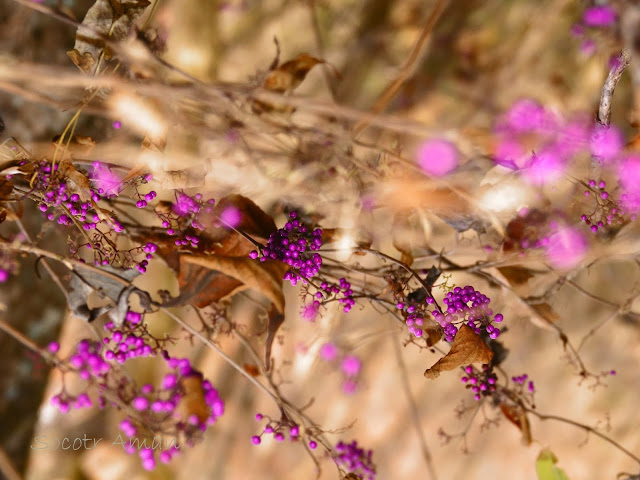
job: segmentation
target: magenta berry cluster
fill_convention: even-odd
[[[315,321],[320,313],[320,309],[328,303],[336,301],[341,305],[344,313],[348,313],[355,304],[354,293],[349,282],[344,278],[340,278],[338,284],[336,284],[324,281],[320,283],[319,290],[314,293],[306,291],[313,299],[301,306],[300,314],[301,318],[311,322]]]
[[[208,226],[213,226],[213,208],[215,204],[215,200],[211,198],[205,200],[201,193],[197,193],[192,196],[181,191],[177,191],[174,198],[174,202],[160,202],[154,211],[159,220],[167,235],[176,237],[175,242],[175,246],[189,246],[196,249],[200,240],[197,232],[203,230]]]
[[[335,446],[335,452],[334,459],[340,467],[350,473],[354,473],[359,476],[364,480],[374,480],[376,476],[376,468],[372,460],[373,450],[365,450],[359,447],[355,440],[350,443],[346,443],[339,441]]]
[[[354,293],[349,282],[344,278],[340,278],[338,285],[327,282],[322,282],[320,285],[320,289],[326,293],[316,292],[315,297],[318,299],[324,299],[326,295],[330,297],[337,298],[338,303],[342,305],[344,313],[348,313],[355,304]]]
[[[160,388],[156,388],[150,384],[143,385],[132,397],[130,405],[139,412],[140,418],[127,417],[120,425],[122,431],[129,437],[134,437],[147,424],[159,424],[169,419],[173,420],[173,436],[177,438],[184,437],[187,441],[187,445],[193,445],[192,438],[195,433],[205,432],[209,425],[213,425],[224,412],[224,403],[218,392],[208,380],[203,380],[202,374],[193,368],[188,359],[179,359],[166,356],[165,360],[168,366],[172,371],[164,376]],[[195,393],[184,386],[190,379],[197,387],[196,395],[201,396],[206,408],[206,415],[201,412],[184,412],[181,408],[182,400]],[[152,471],[156,464],[155,449],[136,449],[137,442],[130,439],[124,446],[126,452],[130,454],[138,452],[144,468]],[[169,463],[180,451],[177,447],[160,451],[158,458],[162,463]]]
[[[496,389],[497,376],[492,372],[488,365],[483,365],[482,371],[474,371],[473,367],[471,365],[464,367],[465,374],[461,379],[462,382],[466,384],[466,388],[471,389],[474,394],[474,398],[477,402],[484,396],[490,395],[497,390]]]
[[[103,408],[109,404],[117,408],[129,407],[137,413],[127,416],[120,424],[121,429],[130,439],[122,445],[129,454],[139,453],[144,469],[151,470],[155,468],[157,460],[167,464],[179,451],[178,447],[162,450],[156,458],[156,448],[140,448],[140,441],[133,437],[140,434],[144,437],[147,433],[167,435],[177,440],[186,440],[187,445],[192,446],[194,436],[203,432],[224,413],[224,403],[216,389],[193,367],[188,359],[172,358],[165,349],[168,339],[157,339],[149,334],[141,314],[133,311],[128,311],[124,322],[118,329],[111,321],[104,326],[109,335],[100,341],[80,340],[75,352],[67,359],[68,372],[73,372],[98,387],[97,398],[98,407]],[[130,359],[138,357],[152,357],[161,355],[170,370],[163,378],[159,387],[148,384],[138,387],[120,368]],[[94,404],[87,392],[72,395],[64,390],[50,400],[63,414],[74,408],[88,408]],[[56,341],[46,347],[51,354],[56,354],[60,347]]]
[[[610,193],[606,189],[606,183],[602,180],[592,179],[588,181],[588,187],[584,192],[584,196],[595,200],[595,204],[592,211],[581,215],[581,220],[590,228],[591,232],[595,233],[617,225],[622,225],[625,221],[625,213],[619,203],[613,199]]]
[[[489,306],[491,300],[487,296],[476,290],[471,286],[464,287],[455,287],[452,291],[447,293],[442,302],[448,307],[442,313],[436,309],[432,313],[433,317],[444,329],[445,339],[451,343],[458,331],[458,325],[465,323],[470,327],[479,335],[483,328],[493,340],[500,335],[500,330],[492,324],[503,322],[503,315],[499,313],[494,315],[493,310]]]
[[[155,356],[163,351],[166,343],[164,340],[156,340],[151,338],[145,326],[142,322],[141,314],[137,312],[128,311],[126,315],[126,321],[122,328],[118,329],[114,326],[113,322],[109,322],[105,325],[105,329],[110,335],[104,337],[102,341],[105,349],[102,356],[108,361],[115,361],[122,364],[131,358]]]
[[[295,285],[302,278],[303,282],[317,275],[322,264],[322,259],[320,255],[312,252],[319,250],[322,245],[322,230],[318,228],[314,230],[298,218],[297,212],[293,211],[289,213],[289,221],[281,228],[271,234],[266,245],[262,250],[262,256],[255,250],[249,253],[252,259],[257,259],[260,255],[260,261],[271,259],[280,261],[292,268],[285,274],[284,279]]]
[[[421,328],[424,324],[425,316],[429,314],[424,304],[418,304],[405,300],[397,303],[396,306],[401,311],[406,312],[405,322],[408,328],[409,332],[417,338],[422,337],[423,333],[423,329]],[[435,301],[431,296],[426,299],[427,304],[431,305],[435,303]]]
[[[89,201],[78,193],[70,191],[62,174],[57,173],[59,164],[52,166],[49,161],[38,162],[34,180],[34,190],[40,193],[40,210],[45,218],[66,227],[79,226],[85,233],[86,243],[79,243],[69,240],[70,252],[75,259],[84,262],[79,253],[81,248],[85,248],[93,252],[93,263],[98,266],[110,265],[121,268],[136,268],[142,273],[146,272],[146,267],[157,247],[152,243],[126,250],[118,249],[117,235],[125,231],[123,225],[112,215],[99,210],[95,204],[102,199],[100,192],[104,193],[113,192],[120,183],[119,178],[99,162],[95,162],[93,170],[94,180],[101,186],[97,191],[91,188],[85,193],[92,198]],[[131,181],[134,186],[141,181],[147,181],[147,175]],[[153,191],[145,196],[156,197]],[[116,196],[117,192],[110,195]]]
[[[288,419],[284,418],[278,421],[270,418],[258,412],[255,416],[256,421],[261,421],[266,418],[268,421],[260,435],[256,435],[251,438],[252,445],[261,445],[263,435],[272,435],[274,439],[278,442],[284,441],[288,433],[289,440],[293,442],[300,440],[300,430],[299,425]]]
[[[358,386],[358,380],[362,367],[362,361],[355,355],[344,355],[334,343],[328,342],[321,346],[319,353],[321,358],[328,362],[333,362],[337,360],[340,362],[340,368],[343,375],[342,389],[345,394],[354,394]]]
[[[526,385],[526,389],[529,393],[534,394],[535,390],[534,382],[530,380],[528,382],[528,375],[526,374],[522,374],[524,375],[516,376],[512,377],[511,380],[514,384],[521,386],[524,389]]]

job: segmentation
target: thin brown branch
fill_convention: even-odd
[[[623,49],[616,59],[611,69],[603,86],[596,122],[603,127],[608,127],[610,124],[611,108],[614,91],[624,71],[629,64],[631,59],[629,50]]]
[[[637,463],[640,464],[640,458],[635,455],[613,439],[602,433],[592,427],[570,419],[554,415],[542,414],[532,409],[524,407],[527,413],[529,413],[535,416],[541,420],[553,420],[568,424],[584,430],[589,433],[592,433],[612,445],[617,449],[631,458]]]
[[[43,259],[43,264],[48,273],[57,285],[67,300],[68,301],[69,297],[67,289],[64,286],[61,280],[52,268],[49,263],[47,259]],[[18,218],[15,219],[16,223],[22,233],[26,238],[30,244],[34,243],[32,239],[21,220]]]
[[[437,476],[435,470],[431,453],[428,447],[424,433],[421,427],[421,422],[417,404],[411,390],[408,375],[407,368],[404,361],[398,340],[394,334],[389,336],[393,344],[394,351],[400,372],[400,377],[403,389],[408,403],[413,425],[422,451],[422,455],[425,461],[429,475],[432,480],[437,480]]]
[[[438,0],[438,1],[428,18],[413,48],[404,64],[394,79],[384,90],[371,109],[371,113],[378,114],[385,110],[398,93],[407,80],[411,78],[417,68],[418,62],[423,57],[426,50],[427,42],[438,20],[448,4],[448,0]],[[366,120],[362,120],[355,125],[353,131],[354,137],[363,131],[369,124]]]
[[[47,351],[39,346],[34,342],[12,326],[3,319],[0,319],[0,329],[6,333],[27,348],[38,354],[49,363],[57,366],[61,365],[58,359]]]

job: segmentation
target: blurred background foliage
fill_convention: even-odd
[[[275,36],[279,41],[282,62],[304,52],[326,60],[340,73],[339,77],[325,64],[313,69],[295,93],[302,97],[369,112],[402,68],[434,9],[444,2],[443,11],[405,82],[383,111],[399,128],[369,127],[357,139],[374,149],[344,144],[333,150],[306,137],[298,143],[284,131],[247,130],[242,134],[247,150],[228,140],[229,128],[217,126],[209,137],[198,134],[197,124],[207,125],[207,106],[195,104],[192,116],[170,117],[166,164],[176,168],[205,168],[204,189],[216,198],[231,192],[243,193],[264,207],[281,225],[283,204],[298,205],[319,217],[322,225],[355,228],[371,237],[382,251],[393,249],[392,216],[410,205],[428,213],[405,223],[402,233],[419,244],[426,237],[433,248],[456,246],[455,255],[469,263],[485,256],[475,233],[458,239],[455,231],[430,213],[424,198],[403,183],[409,174],[385,163],[383,150],[411,157],[414,146],[431,130],[455,139],[468,160],[465,183],[480,182],[472,166],[486,162],[496,143],[492,131],[496,118],[518,99],[531,98],[566,116],[579,112],[594,115],[610,58],[624,46],[623,33],[615,29],[590,31],[596,51],[586,54],[571,29],[589,3],[573,0],[506,1],[358,0],[160,0],[151,23],[167,45],[162,58],[201,81],[214,84],[254,86],[276,57]],[[307,412],[324,428],[373,449],[380,479],[426,478],[426,466],[403,388],[401,370],[405,368],[438,478],[536,479],[535,460],[542,445],[552,448],[569,478],[610,478],[635,466],[625,456],[570,426],[532,420],[534,445],[520,446],[520,432],[487,406],[473,417],[454,412],[461,401],[473,402],[455,372],[427,382],[421,372],[438,357],[410,346],[402,349],[404,367],[400,366],[394,344],[405,338],[395,323],[368,306],[345,315],[335,309],[314,325],[298,319],[299,299],[295,288],[287,287],[288,316],[274,351],[286,394],[301,406],[313,399]],[[299,444],[266,442],[255,448],[249,438],[261,430],[254,413],[279,415],[268,399],[197,342],[181,341],[174,352],[193,358],[225,398],[228,411],[203,442],[170,464],[149,473],[110,441],[118,435],[119,412],[77,411],[62,417],[47,402],[60,385],[60,378],[7,336],[0,333],[0,444],[27,479],[314,479],[315,467]],[[617,318],[589,341],[581,353],[595,371],[617,369],[606,388],[589,389],[566,359],[556,334],[533,323],[531,312],[514,301],[513,294],[460,273],[452,279],[459,286],[471,282],[490,297],[506,318],[509,372],[514,375],[526,372],[536,381],[538,410],[609,428],[609,434],[633,451],[640,450],[636,419],[640,330],[636,321]],[[82,95],[82,89],[47,90],[59,108],[8,87],[6,71],[77,72],[65,53],[73,47],[75,28],[10,0],[0,1],[0,113],[9,135],[37,150],[63,130]],[[60,337],[64,353],[87,333],[80,321],[66,315],[62,297],[47,277],[37,279],[34,264],[24,263],[21,274],[0,289],[4,318],[41,345]],[[573,338],[579,338],[610,315],[606,307],[564,286],[553,299],[560,326]],[[621,302],[637,289],[637,269],[614,259],[580,273],[574,281],[606,298]],[[318,347],[328,340],[363,359],[364,369],[356,394],[342,394],[340,373],[317,357]],[[85,113],[76,130],[124,156],[139,146],[140,137],[115,132],[104,114]],[[624,76],[615,94],[612,120],[631,141],[635,135],[635,97],[629,75]],[[95,450],[63,451],[30,449],[35,435],[78,438],[84,435],[106,439]],[[92,3],[88,0],[44,2],[80,21]],[[175,279],[163,264],[151,264],[152,288],[175,288]],[[142,382],[160,378],[153,363],[141,360],[132,373]],[[221,335],[219,343],[240,364],[251,361],[232,339]],[[331,120],[319,125],[302,107],[293,117],[310,129],[331,130]],[[179,74],[163,72],[162,83],[177,88],[165,106],[181,101]],[[373,191],[381,204],[376,216],[362,209],[362,197]],[[155,315],[152,328],[184,337],[167,318]],[[239,310],[235,321],[257,332],[255,312]],[[466,439],[442,444],[439,429],[452,433],[469,429]],[[40,217],[34,208],[24,212],[26,226],[37,233]],[[41,239],[53,248],[65,240],[44,231]],[[320,478],[334,478],[336,472],[326,460]],[[25,82],[38,92],[38,77]]]

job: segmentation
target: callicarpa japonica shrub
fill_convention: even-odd
[[[640,6],[628,0],[565,2],[332,1],[194,2],[131,0],[71,1],[11,0],[0,6],[0,351],[0,477],[9,479],[74,478],[216,478],[377,480],[415,478],[640,479],[640,441],[635,428],[640,332],[640,226],[640,96]]]

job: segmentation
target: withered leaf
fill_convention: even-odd
[[[108,313],[115,325],[119,326],[123,323],[128,305],[128,298],[133,293],[137,293],[143,303],[148,299],[148,293],[140,290],[129,283],[140,273],[136,269],[123,270],[110,267],[101,267],[101,271],[78,265],[74,269],[70,282],[69,303],[70,308],[74,315],[90,323],[104,313]],[[90,308],[87,303],[89,296],[94,292],[111,301],[109,305],[97,308]]]
[[[227,257],[214,255],[208,256],[198,256],[185,254],[180,256],[181,269],[183,263],[200,266],[220,273],[220,275],[230,277],[241,282],[243,288],[251,288],[261,293],[272,302],[280,313],[284,312],[284,295],[282,289],[282,279],[287,266],[280,262],[257,262],[247,257]],[[212,282],[218,281],[219,277],[215,276]]]
[[[505,229],[505,235],[502,247],[504,252],[521,250],[526,245],[533,245],[540,235],[547,223],[548,213],[537,209],[533,208],[523,216],[519,215],[515,216],[507,225]]]
[[[174,300],[172,304],[180,304],[189,303],[199,308],[204,308],[212,303],[216,303],[226,298],[229,298],[242,289],[243,283],[239,280],[216,271],[186,262],[180,262],[178,280],[180,291],[180,295],[178,300]]]
[[[89,179],[74,167],[70,160],[66,159],[58,164],[58,172],[72,182],[69,186],[71,191],[78,194],[83,201],[91,201],[92,197],[91,192],[91,184]]]
[[[435,325],[430,325],[424,328],[424,337],[426,340],[427,347],[431,347],[439,342],[443,336],[444,332],[440,325],[434,324]]]
[[[525,411],[520,405],[516,405],[501,403],[500,405],[500,409],[504,416],[522,432],[522,443],[527,446],[532,443],[532,435],[529,421]]]
[[[88,11],[76,34],[75,48],[67,53],[71,60],[85,73],[92,75],[105,46],[104,38],[108,37],[116,41],[124,38],[128,35],[136,20],[150,4],[150,0],[97,0]],[[109,60],[109,52],[105,50],[105,58]]]
[[[181,379],[180,384],[184,392],[182,397],[176,408],[176,413],[179,418],[186,422],[192,415],[196,415],[200,422],[204,422],[210,417],[210,410],[204,395],[204,390],[202,386],[203,378],[199,375],[190,375]]]
[[[305,53],[302,53],[293,59],[286,62],[274,69],[275,62],[272,66],[271,70],[266,76],[261,87],[271,91],[283,94],[290,93],[298,87],[306,77],[310,70],[316,65],[326,61],[316,58]],[[257,113],[277,111],[285,113],[291,113],[294,109],[288,106],[276,106],[270,103],[255,99],[252,103],[252,109]]]
[[[354,473],[350,473],[343,477],[343,480],[362,480],[362,477]]]
[[[518,266],[503,266],[497,268],[503,276],[514,286],[525,284],[529,279],[535,276],[535,273],[530,269],[524,267]]]
[[[7,180],[4,178],[0,178],[0,201],[4,201],[9,200],[9,198],[12,192],[14,187],[12,182]]]
[[[216,204],[213,209],[213,214],[218,217],[226,210],[231,207],[237,209],[240,214],[240,220],[236,228],[242,231],[251,237],[266,240],[277,228],[272,217],[266,213],[250,199],[238,194],[233,194],[222,198]],[[222,227],[213,231],[208,231],[209,236],[216,241],[220,241],[220,237],[239,235],[225,227]],[[242,255],[248,254],[250,250],[245,252],[237,254]],[[247,240],[241,237],[246,243],[250,244]],[[256,248],[251,244],[251,250]],[[228,251],[224,254],[230,255]]]
[[[266,77],[263,83],[264,88],[272,91],[281,93],[290,92],[299,86],[313,67],[320,63],[324,63],[324,60],[319,59],[302,52],[296,57],[284,63],[270,72]]]
[[[444,371],[452,370],[466,364],[477,363],[487,364],[492,360],[494,353],[486,344],[479,335],[474,332],[469,326],[463,325],[459,330],[454,339],[450,351],[430,368],[423,373],[425,377],[431,379],[435,379]]]
[[[560,318],[559,316],[548,303],[539,303],[537,304],[530,304],[530,307],[542,318],[550,323],[556,323]]]
[[[243,365],[243,369],[250,375],[254,377],[256,377],[260,375],[260,370],[258,366],[254,364],[250,364],[244,363]]]

